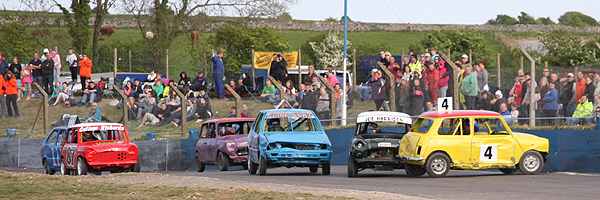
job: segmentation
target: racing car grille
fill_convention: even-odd
[[[318,147],[314,145],[295,145],[295,149],[302,150],[313,150],[318,149]]]
[[[117,159],[120,160],[126,160],[127,158],[127,153],[123,152],[117,154]]]
[[[236,154],[239,156],[244,156],[248,155],[248,151],[247,148],[241,148],[237,150]]]

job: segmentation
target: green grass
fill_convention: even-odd
[[[184,199],[188,198],[197,199],[341,199],[328,196],[318,196],[308,193],[290,193],[227,188],[217,189],[208,187],[190,186],[173,186],[155,185],[135,183],[134,184],[99,182],[88,181],[88,179],[99,178],[105,178],[96,176],[54,176],[41,174],[23,173],[0,171],[0,199],[112,199]],[[134,176],[134,174],[120,174],[119,176]]]

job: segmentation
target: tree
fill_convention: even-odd
[[[28,34],[26,28],[18,21],[14,22],[0,25],[0,50],[4,55],[5,59],[10,63],[12,57],[20,57],[23,64],[26,60],[22,58],[26,58],[31,57],[33,51],[36,44],[31,35],[32,34]]]
[[[226,73],[231,74],[240,72],[240,68],[242,64],[248,64],[252,63],[251,58],[253,47],[256,51],[267,52],[280,52],[288,50],[291,47],[288,40],[281,34],[275,34],[270,28],[264,27],[249,28],[241,27],[237,27],[229,25],[221,26],[215,35],[211,35],[207,40],[208,44],[217,49],[224,49],[225,51],[224,63],[231,67],[226,67]]]
[[[524,12],[520,12],[521,15],[517,17],[518,19],[518,23],[521,24],[537,24],[537,22],[534,17]]]
[[[317,67],[322,68],[330,67],[333,68],[341,67],[343,64],[343,59],[344,57],[343,52],[343,44],[344,42],[341,33],[337,32],[330,31],[326,36],[325,40],[320,44],[315,43],[317,42],[309,42],[317,58]],[[351,41],[347,41],[347,48],[350,49],[351,45]],[[347,61],[347,65],[351,65],[351,61],[349,58]]]
[[[414,49],[418,51],[422,49],[430,48],[445,49],[450,49],[453,55],[459,56],[463,54],[468,54],[471,49],[473,54],[473,59],[484,60],[490,60],[489,56],[490,52],[485,43],[481,32],[473,29],[442,29],[444,30],[431,32],[424,37],[420,42],[408,45],[410,49]]]
[[[595,53],[595,48],[591,48],[583,45],[583,38],[570,33],[564,30],[555,30],[551,32],[544,32],[540,34],[540,41],[544,46],[544,48],[548,53],[541,58],[547,61],[551,65],[556,65],[566,67],[577,65],[590,63],[599,61]]]
[[[287,12],[283,12],[281,15],[277,16],[277,21],[283,22],[287,22],[292,20],[292,16]]]
[[[93,26],[93,61],[96,62],[100,56],[99,47],[100,30],[102,26],[109,9],[113,6],[116,1],[117,0],[95,0],[96,6],[96,11],[95,20]]]
[[[593,18],[590,16],[577,12],[571,11],[573,12],[567,12],[558,18],[559,24],[568,26],[579,27],[597,26],[599,25],[597,21]]]
[[[552,25],[557,24],[553,21],[548,17],[545,18],[541,17],[537,19],[537,24],[546,25]]]
[[[73,46],[80,52],[87,48],[87,44],[90,38],[90,32],[89,19],[91,14],[89,5],[90,1],[88,0],[72,0],[71,7],[71,12],[60,4],[58,2],[54,1],[63,13],[65,21],[66,21],[69,28],[69,34],[73,40]]]
[[[496,18],[497,19],[491,19],[485,24],[494,25],[513,25],[517,24],[517,20],[514,18],[507,15],[502,14],[498,14]]]

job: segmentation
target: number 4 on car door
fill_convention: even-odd
[[[497,161],[497,145],[481,145],[480,148],[480,152],[479,161]]]

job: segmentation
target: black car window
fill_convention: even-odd
[[[55,144],[55,145],[59,145],[63,143],[64,143],[65,138],[66,130],[60,130],[57,136],[57,138]]]
[[[57,135],[58,135],[58,131],[57,130],[53,130],[50,134],[49,139],[48,137],[47,143],[50,144],[55,143]]]

